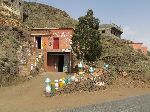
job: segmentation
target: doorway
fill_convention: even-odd
[[[47,70],[53,72],[63,72],[63,70],[65,62],[64,61],[64,56],[65,58],[64,54],[60,53],[52,53],[48,52],[47,55]]]
[[[54,38],[53,45],[53,49],[59,49],[59,38]]]
[[[59,55],[58,59],[59,57],[58,66],[58,72],[63,72],[64,60],[64,55]]]
[[[41,49],[41,37],[39,36],[37,37],[36,38],[36,45],[37,49]]]

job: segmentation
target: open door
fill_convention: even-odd
[[[41,49],[41,37],[39,36],[34,38],[36,39],[36,47],[37,49]]]

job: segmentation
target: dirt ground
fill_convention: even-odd
[[[59,111],[61,110],[70,108],[83,106],[93,104],[101,103],[112,100],[126,98],[126,97],[140,95],[150,93],[150,88],[138,88],[128,87],[130,88],[124,87],[120,87],[114,86],[110,87],[105,90],[98,91],[94,92],[80,92],[72,94],[58,96],[50,97],[45,97],[43,93],[44,89],[44,81],[46,77],[50,77],[52,80],[60,78],[61,78],[66,75],[65,74],[59,73],[44,73],[22,84],[15,86],[0,88],[0,112],[52,112]]]

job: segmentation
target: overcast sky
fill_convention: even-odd
[[[122,27],[124,31],[122,38],[128,39],[132,40],[136,42],[143,42],[149,49],[150,51],[150,0],[30,0],[31,1],[35,1],[49,5],[60,9],[65,11],[73,18],[77,19],[81,16],[84,16],[89,8],[93,10],[96,17],[100,19],[101,23],[114,23]],[[28,1],[30,1],[29,0],[25,0]]]

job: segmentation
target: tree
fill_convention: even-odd
[[[88,62],[95,61],[100,57],[101,53],[101,47],[100,38],[100,34],[98,28],[99,30],[99,19],[96,18],[92,15],[94,15],[92,10],[88,10],[86,15],[82,17],[81,17],[78,19],[79,21],[77,26],[76,26],[74,34],[72,40],[72,48],[75,53],[77,57],[77,58],[83,60],[81,59],[88,61]]]

